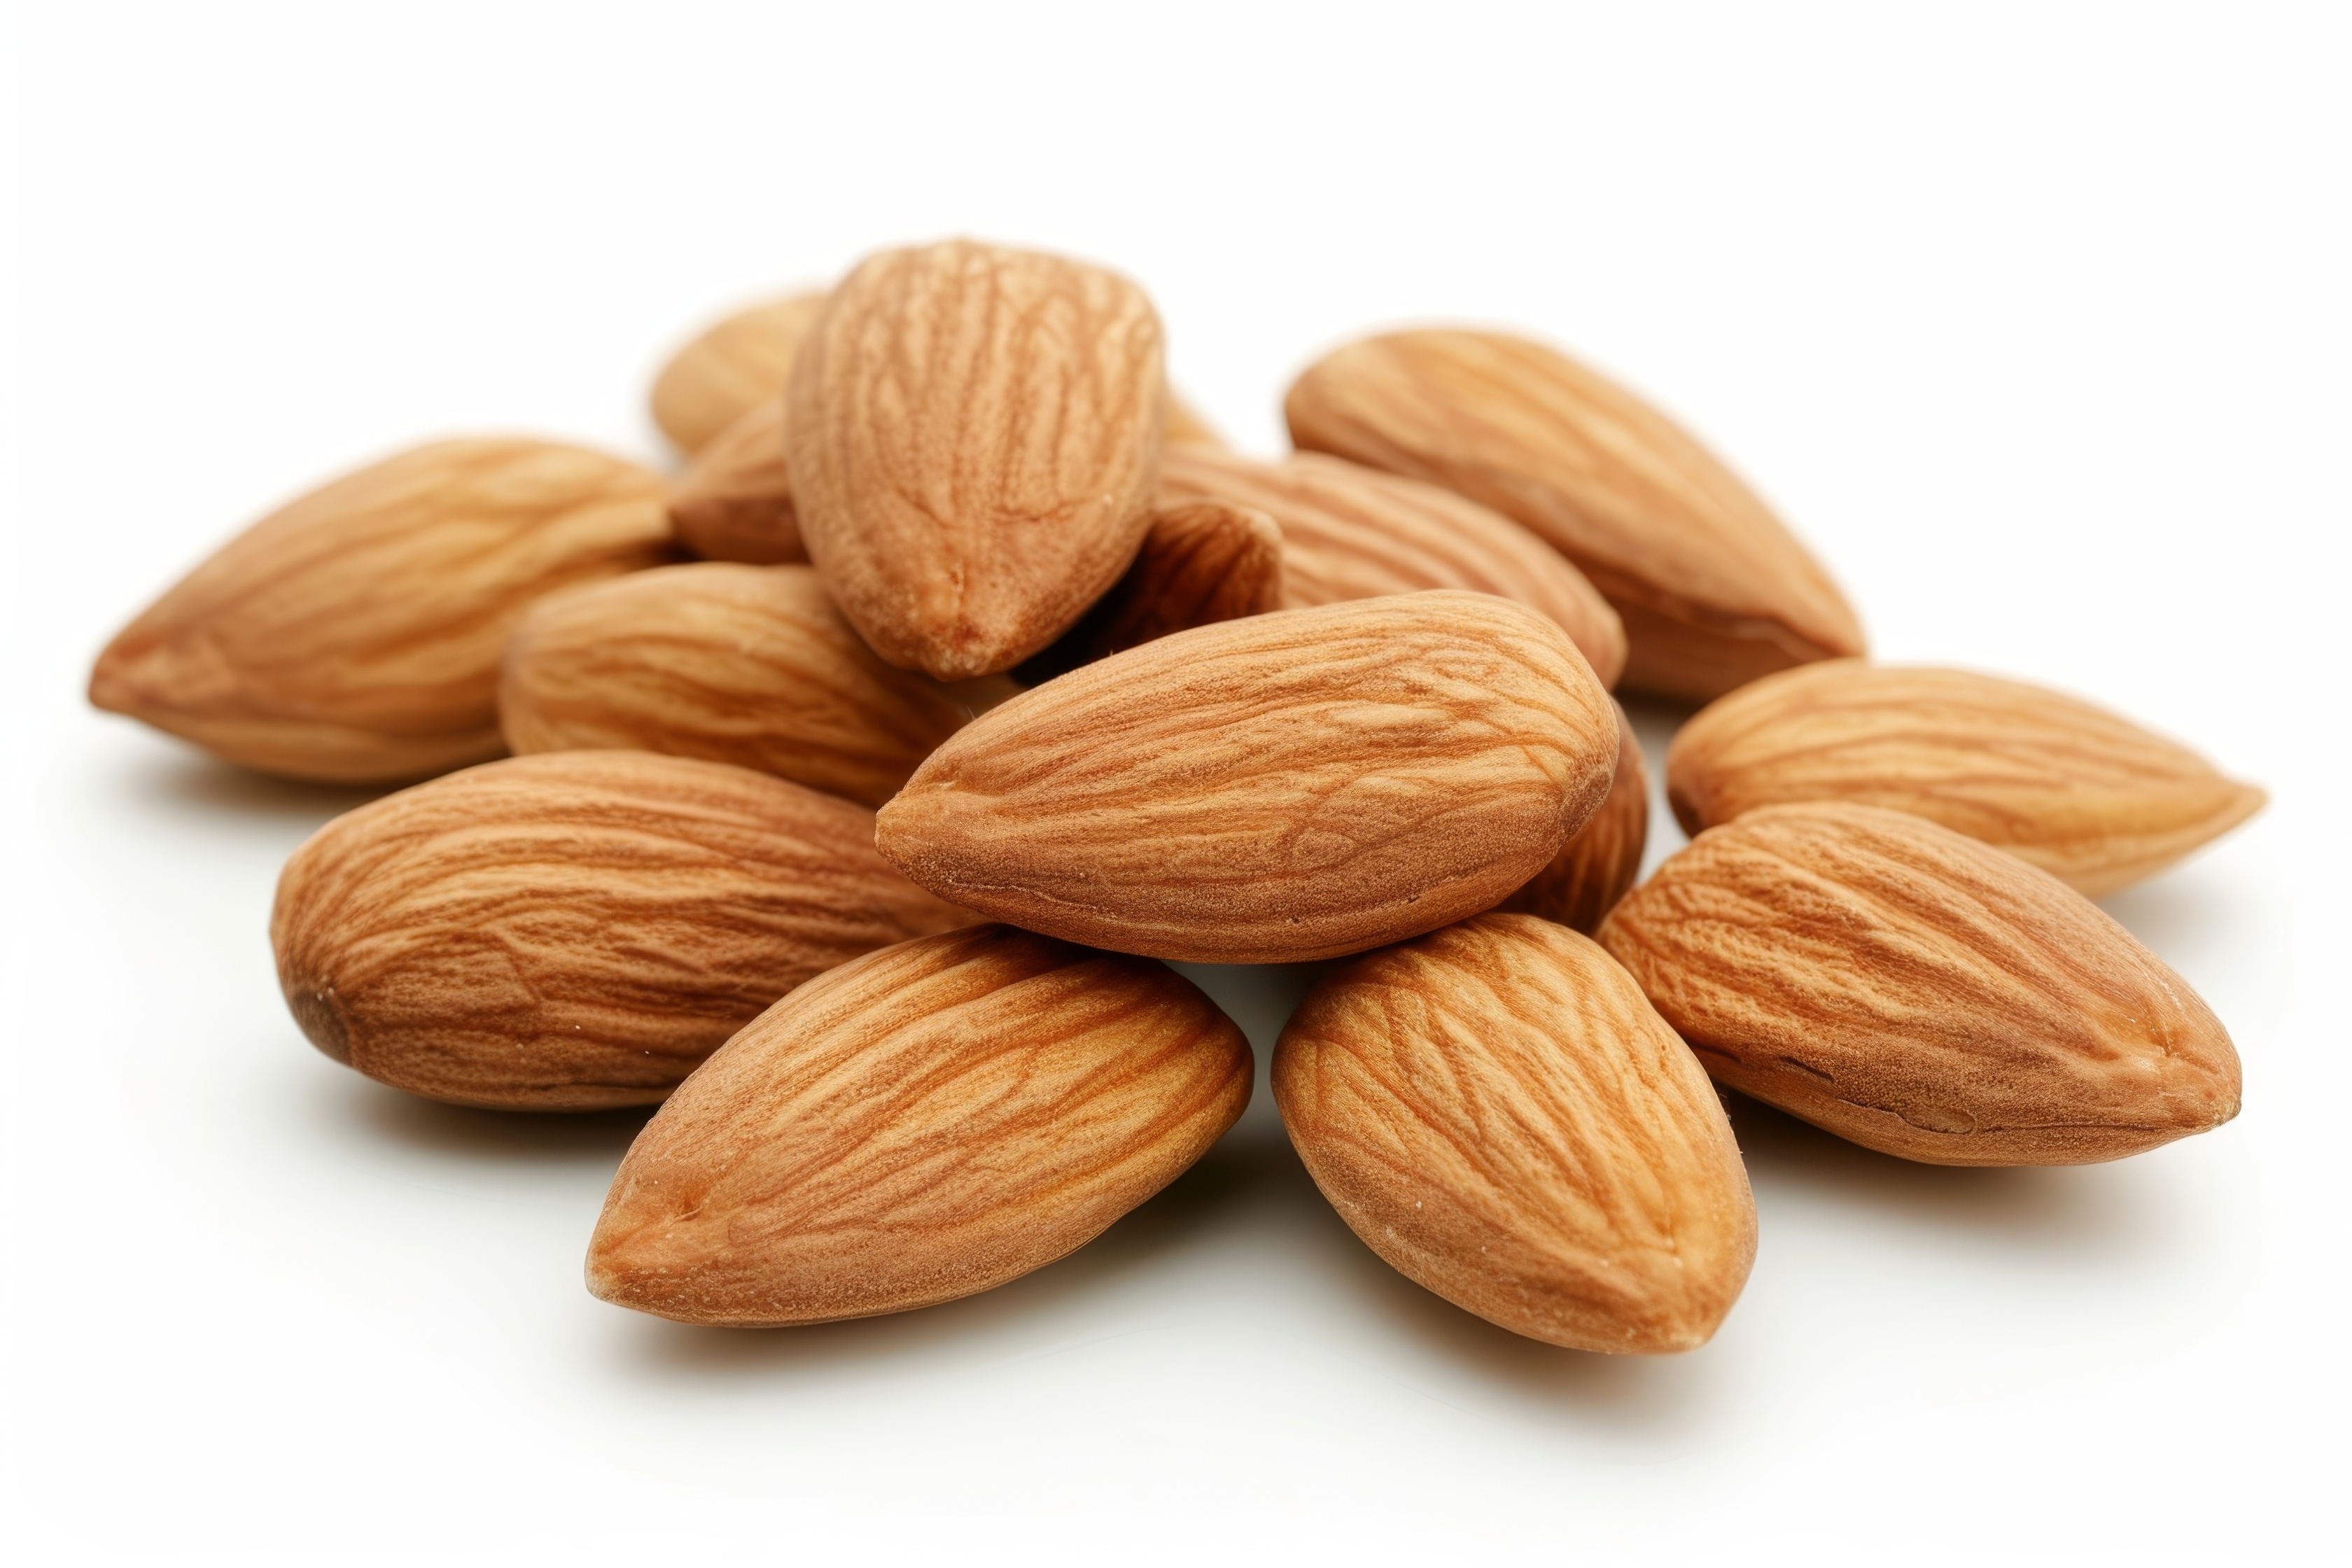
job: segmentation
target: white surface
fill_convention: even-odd
[[[2346,13],[2335,8],[1618,11],[973,7],[901,14],[404,7],[51,7],[18,13],[19,191],[10,205],[8,745],[8,1422],[18,1558],[994,1561],[2300,1560],[2340,1552],[2347,1284],[2345,681],[2352,171]],[[656,454],[640,400],[662,353],[718,307],[839,268],[868,247],[964,229],[1107,258],[1147,281],[1171,326],[1179,383],[1244,445],[1276,449],[1278,392],[1319,347],[1384,320],[1456,315],[1523,324],[1657,395],[1758,479],[1851,588],[1884,655],[2010,670],[2094,696],[2198,745],[2276,797],[2249,830],[2108,906],[2209,996],[2247,1058],[2247,1111],[2225,1131],[2115,1166],[1950,1172],[1884,1160],[1764,1114],[1740,1121],[1762,1218],[1756,1274],[1717,1341],[1677,1361],[1615,1361],[1547,1349],[1483,1325],[1390,1273],[1320,1205],[1262,1100],[1194,1173],[1073,1259],[978,1300],[897,1319],[769,1334],[686,1331],[595,1303],[578,1282],[583,1240],[633,1120],[513,1118],[425,1105],[346,1073],[305,1046],[276,996],[263,927],[277,863],[351,795],[247,777],[79,705],[89,658],[153,591],[268,505],[361,459],[439,431],[519,426]],[[1213,979],[1267,1045],[1287,977]]]

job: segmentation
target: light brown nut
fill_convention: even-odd
[[[1490,907],[1547,864],[1605,795],[1615,767],[1616,728],[1607,698],[1559,626],[1523,606],[1484,595],[1443,591],[1275,613],[1178,633],[1080,668],[996,708],[942,745],[877,816],[877,846],[919,884],[995,918],[1111,950],[1208,963],[1292,963],[1335,956],[1402,939]]]
[[[2224,777],[2199,755],[2105,710],[2036,686],[1951,669],[1881,668],[1844,659],[1773,675],[1714,702],[1679,731],[1667,758],[1669,802],[1691,835],[1762,805],[1810,800],[1844,800],[1910,812],[2015,854],[2095,898],[2145,878],[2244,821],[2264,805],[2264,792]]]
[[[2072,1164],[2119,1158],[2225,1123],[2240,1108],[2240,1063],[2224,1028],[2187,984],[2089,900],[2025,862],[1916,816],[1853,804],[1822,803],[1762,808],[1700,836],[1616,907],[1599,935],[1717,1080],[1871,1149],[1927,1163],[1970,1165]]]
[[[1558,622],[1583,653],[1604,688],[1613,687],[1625,665],[1626,643],[1618,615],[1572,564],[1510,519],[1445,489],[1313,453],[1272,465],[1224,453],[1171,449],[1164,458],[1160,494],[1174,500],[1219,497],[1262,509],[1274,517],[1283,532],[1285,606],[1297,607],[1433,588],[1463,588],[1518,600]]]
[[[838,615],[812,568],[709,563],[668,566],[551,597],[534,608],[509,646],[499,689],[506,741],[517,753],[600,748],[638,749],[736,763],[875,807],[892,796],[927,754],[983,708],[1014,690],[1002,677],[953,689],[880,662]]]
[[[1227,448],[1227,442],[1197,411],[1171,389],[1164,390],[1165,405],[1163,418],[1166,443],[1171,446],[1181,445],[1221,450]]]
[[[1616,770],[1606,799],[1545,868],[1497,907],[1501,910],[1535,914],[1590,935],[1634,884],[1644,851],[1649,814],[1648,782],[1641,749],[1621,704],[1617,708],[1619,741]]]
[[[1687,433],[1628,391],[1547,347],[1501,333],[1424,330],[1390,334],[1343,347],[1308,369],[1290,389],[1286,410],[1296,444],[1444,485],[1518,521],[1574,562],[1618,610],[1630,645],[1627,688],[1687,700],[1706,700],[1759,676],[1802,662],[1864,652],[1860,626],[1831,579],[1761,500]]]
[[[1587,938],[1535,916],[1496,913],[1478,917],[1360,958],[1322,979],[1282,1031],[1272,1065],[1272,1089],[1295,1146],[1318,1186],[1361,1240],[1406,1276],[1464,1309],[1523,1335],[1576,1349],[1638,1354],[1687,1351],[1709,1340],[1738,1296],[1754,1261],[1755,1208],[1730,1126],[1705,1073],[1619,965]]]
[[[1026,684],[1038,684],[1077,667],[1181,630],[1271,611],[1277,606],[1283,567],[1282,534],[1271,517],[1256,509],[1221,500],[1205,500],[1160,509],[1132,566],[1071,630],[1014,672]]]
[[[804,562],[808,557],[801,540],[793,503],[784,432],[784,411],[781,395],[761,401],[704,447],[669,500],[669,516],[675,536],[684,547],[703,559],[767,564]]]
[[[691,1323],[767,1326],[862,1317],[936,1304],[998,1286],[1073,1252],[1184,1171],[1238,1118],[1252,1092],[1252,1054],[1244,1034],[1189,982],[1157,963],[1088,951],[992,924],[901,944],[850,963],[801,988],[744,1028],[652,1119],[625,1158],[591,1242],[586,1278],[598,1297]]]
[[[192,740],[231,762],[295,778],[358,783],[406,781],[496,756],[503,750],[495,707],[499,659],[515,624],[534,599],[563,586],[653,565],[669,555],[659,478],[634,464],[579,447],[518,438],[451,441],[419,447],[345,476],[268,515],[222,547],[117,635],[95,663],[89,700]]]
[[[1162,421],[1160,325],[1144,293],[1121,277],[1062,258],[962,241],[872,256],[840,286],[796,359],[786,402],[788,449],[802,539],[845,614],[886,661],[949,680],[1007,670],[1055,640],[1127,570],[1150,524]]]
[[[756,405],[781,395],[796,350],[824,303],[824,292],[805,292],[766,301],[719,319],[677,352],[659,374],[651,393],[651,412],[657,426],[682,451],[694,456]]]
[[[270,931],[283,992],[305,1033],[324,1053],[390,1085],[456,1104],[570,1111],[657,1101],[744,1022],[810,976],[876,947],[971,921],[908,883],[873,852],[869,812],[797,785],[724,764],[633,752],[576,752],[499,761],[398,793],[336,818],[293,855],[280,877]]]

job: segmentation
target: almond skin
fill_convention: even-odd
[[[656,423],[682,451],[694,456],[755,405],[775,398],[782,392],[797,348],[822,310],[826,297],[820,290],[777,298],[731,314],[712,324],[677,353],[659,374],[651,393],[651,411]]]
[[[1015,689],[1002,678],[953,689],[880,662],[836,612],[813,568],[708,563],[668,566],[550,597],[526,618],[507,652],[499,699],[507,741],[517,754],[598,748],[641,749],[751,767],[872,807],[889,799],[929,752],[989,703]]]
[[[2188,984],[2089,900],[2025,862],[1916,816],[1854,804],[1823,803],[1761,808],[1700,835],[1614,910],[1599,935],[1717,1080],[1866,1147],[1916,1161],[1961,1165],[2073,1164],[2116,1159],[2222,1124],[2240,1109],[2240,1067],[2226,1031]]]
[[[1272,1089],[1295,1145],[1318,1186],[1364,1243],[1408,1277],[1461,1307],[1519,1334],[1580,1350],[1648,1354],[1692,1350],[1710,1338],[1738,1296],[1754,1261],[1757,1216],[1732,1131],[1705,1073],[1621,967],[1587,938],[1529,914],[1487,914],[1361,957],[1321,980],[1282,1031],[1272,1064]]]
[[[2266,801],[2263,791],[2224,777],[2201,757],[2109,711],[2039,687],[1954,669],[1884,668],[1844,659],[1804,668],[1762,679],[1710,705],[1679,731],[1668,755],[1668,800],[1692,836],[1760,805],[1839,799],[1909,812],[2011,852],[2096,898],[2147,877],[2252,816]]]
[[[1865,651],[1858,622],[1830,578],[1760,500],[1685,431],[1626,390],[1544,345],[1492,331],[1416,331],[1373,338],[1340,349],[1308,369],[1291,388],[1285,408],[1296,445],[1444,485],[1517,521],[1575,563],[1620,613],[1629,643],[1628,689],[1703,702],[1775,669]]]
[[[656,1102],[740,1026],[809,977],[873,948],[971,921],[908,884],[871,850],[871,815],[856,805],[759,773],[718,763],[633,752],[574,752],[496,762],[401,792],[336,818],[297,851],[282,872],[270,929],[282,989],[305,1034],[325,1053],[386,1084],[453,1103],[507,1109],[575,1110]]]
[[[704,447],[669,500],[669,519],[678,543],[702,559],[762,564],[806,562],[793,504],[782,399],[780,395],[759,402]]]
[[[1252,1054],[1244,1035],[1191,983],[1157,963],[1094,952],[992,924],[904,943],[852,962],[803,986],[744,1028],[652,1119],[625,1156],[590,1244],[588,1288],[603,1300],[687,1322],[748,1327],[816,1322],[921,1308],[992,1289],[1073,1252],[1183,1172],[1238,1118],[1252,1092]]]
[[[1543,868],[1605,796],[1615,769],[1616,720],[1583,659],[1554,622],[1490,595],[1443,591],[1286,611],[1181,632],[1077,669],[992,710],[941,746],[877,816],[877,846],[919,885],[997,919],[1115,951],[1207,963],[1279,963],[1328,958],[1400,940],[1490,907]]]
[[[1462,588],[1517,600],[1559,622],[1585,656],[1604,688],[1613,687],[1624,666],[1627,647],[1619,617],[1591,584],[1559,553],[1507,518],[1445,489],[1313,453],[1272,465],[1219,452],[1171,449],[1163,458],[1161,495],[1174,500],[1218,497],[1266,510],[1283,530],[1285,608],[1435,588]]]
[[[1255,509],[1221,500],[1203,500],[1160,509],[1132,566],[1070,631],[1015,671],[1020,679],[1034,686],[1085,664],[1184,629],[1264,613],[1277,608],[1284,563],[1282,534],[1272,518]]]
[[[803,542],[846,616],[887,662],[954,680],[1008,669],[1055,641],[1128,569],[1150,522],[1163,417],[1160,323],[1142,291],[1118,275],[1061,258],[961,240],[870,257],[839,287],[795,360],[787,395],[787,447]]]
[[[659,478],[637,466],[587,449],[528,439],[478,439],[426,445],[356,471],[290,503],[229,542],[119,633],[95,663],[89,700],[193,741],[233,763],[294,778],[348,783],[399,783],[498,756],[503,749],[495,710],[499,659],[514,626],[532,601],[556,589],[653,565],[669,557]]]
[[[1622,705],[1616,706],[1619,738],[1616,770],[1607,797],[1549,866],[1498,906],[1499,910],[1532,913],[1590,936],[1636,880],[1645,847],[1649,815],[1648,781],[1641,750]]]

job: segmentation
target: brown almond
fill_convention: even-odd
[[[1590,935],[1635,882],[1644,850],[1649,814],[1648,780],[1641,749],[1622,705],[1616,705],[1619,739],[1616,769],[1608,795],[1599,807],[1547,867],[1497,907],[1501,910],[1532,913]]]
[[[1014,672],[1024,682],[1036,685],[1078,666],[1181,630],[1267,612],[1277,607],[1283,568],[1282,534],[1272,518],[1256,509],[1220,500],[1205,500],[1160,509],[1132,566],[1069,632]]]
[[[762,564],[806,562],[793,506],[782,396],[760,401],[704,447],[669,500],[669,519],[678,543],[702,559]]]
[[[651,410],[656,423],[682,451],[694,456],[755,405],[778,397],[782,392],[795,351],[824,304],[824,292],[805,292],[768,300],[730,314],[709,326],[676,353],[660,373],[651,392]]]

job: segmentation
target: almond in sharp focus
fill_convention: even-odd
[[[781,395],[760,402],[705,446],[670,498],[669,515],[674,533],[683,546],[703,559],[769,564],[806,561],[793,500]]]
[[[941,746],[877,816],[877,847],[920,885],[998,919],[1116,951],[1210,963],[1296,962],[1335,956],[1400,940],[1490,907],[1544,867],[1604,798],[1615,770],[1616,718],[1584,660],[1555,623],[1517,604],[1483,595],[1442,591],[1280,612],[1181,632],[1073,671],[992,710]]]
[[[651,393],[651,410],[656,425],[686,453],[695,455],[756,405],[781,396],[797,348],[824,304],[823,292],[806,292],[769,300],[733,313],[715,322],[677,352],[660,372]]]
[[[733,1038],[650,1121],[624,1160],[590,1245],[589,1288],[605,1300],[689,1322],[749,1326],[816,1322],[924,1307],[990,1289],[1071,1253],[1181,1173],[1240,1116],[1252,1090],[1252,1054],[1244,1035],[1193,984],[1155,963],[1088,951],[1003,926],[983,926],[892,947],[836,969],[794,992]]]
[[[1811,800],[1843,800],[1910,812],[2015,854],[2095,898],[2147,877],[2245,820],[2263,806],[2263,791],[2231,780],[2193,752],[2095,706],[2032,685],[1951,669],[1885,668],[1837,660],[1769,677],[1711,704],[1677,732],[1668,757],[1668,798],[1685,830],[1693,835],[1761,805]]]
[[[1620,613],[1630,646],[1627,687],[1682,700],[1707,700],[1764,674],[1809,661],[1863,653],[1864,640],[1853,613],[1827,574],[1758,497],[1687,433],[1625,389],[1545,346],[1502,333],[1423,330],[1372,338],[1339,350],[1308,369],[1292,387],[1285,406],[1296,444],[1441,484],[1518,521],[1575,563]]]
[[[1277,606],[1284,563],[1282,534],[1272,518],[1256,509],[1222,500],[1205,500],[1160,509],[1132,566],[1070,631],[1015,671],[1023,681],[1035,685],[1079,666],[1184,629],[1268,612]]]
[[[1534,914],[1590,935],[1635,883],[1644,849],[1649,813],[1648,779],[1641,750],[1622,705],[1617,705],[1618,745],[1616,771],[1605,800],[1545,868],[1496,908]]]
[[[1717,1080],[1867,1147],[1926,1163],[1985,1165],[2084,1163],[2125,1156],[2222,1124],[2239,1110],[2240,1064],[2224,1028],[2186,983],[2082,895],[2025,862],[1917,816],[1853,804],[1822,803],[1761,808],[1700,835],[1614,910],[1599,935]]]
[[[577,752],[499,761],[398,793],[331,821],[292,856],[280,878],[270,931],[285,996],[306,1034],[326,1053],[385,1083],[439,1100],[486,1107],[567,1110],[656,1102],[748,1019],[809,977],[870,949],[969,921],[899,878],[871,848],[871,814],[845,802],[741,768],[635,752]]]
[[[1754,1259],[1755,1206],[1728,1122],[1704,1071],[1622,970],[1588,938],[1528,914],[1488,914],[1365,956],[1322,979],[1282,1031],[1272,1066],[1272,1088],[1293,1142],[1318,1186],[1365,1244],[1412,1279],[1463,1308],[1521,1334],[1576,1349],[1622,1352],[1685,1352],[1707,1341],[1738,1296]]]

